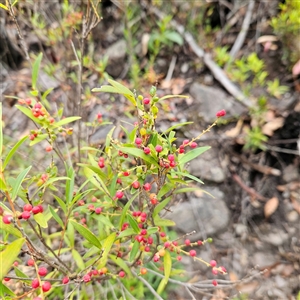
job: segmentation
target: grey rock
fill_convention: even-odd
[[[188,110],[188,112],[193,114],[197,113],[199,118],[203,118],[205,122],[209,123],[213,122],[216,118],[216,112],[220,110],[225,109],[228,117],[237,116],[243,113],[247,110],[241,103],[235,100],[220,89],[214,87],[210,87],[194,82],[190,87],[189,92],[195,101]]]
[[[265,242],[270,244],[274,246],[280,246],[284,244],[289,239],[289,235],[285,232],[277,228],[273,228],[272,231],[269,232],[263,235],[262,240]]]
[[[110,60],[116,60],[124,58],[126,55],[126,50],[127,48],[126,41],[123,39],[120,40],[114,43],[109,47],[107,48],[106,53]]]
[[[189,202],[183,202],[172,208],[173,212],[168,213],[166,217],[176,222],[176,229],[183,233],[188,233],[195,230],[196,234],[191,235],[189,238],[194,241],[208,236],[212,236],[224,231],[228,225],[230,216],[228,208],[223,200],[224,196],[223,192],[216,188],[212,188],[206,187],[204,190],[214,196],[214,198],[204,193],[202,197],[198,198],[192,194]]]
[[[294,180],[299,180],[300,176],[300,175],[296,166],[292,164],[289,164],[283,171],[283,178],[286,183],[288,183]]]
[[[259,252],[255,252],[252,258],[254,267],[255,266],[259,266],[259,268],[264,268],[270,266],[274,264],[281,258],[277,257],[279,256],[273,253],[275,252],[257,251]]]
[[[208,181],[212,182],[219,183],[223,182],[225,179],[225,173],[222,168],[218,159],[217,155],[217,151],[213,149],[209,149],[211,150],[205,152],[200,156],[197,158],[193,160],[192,164],[190,164],[189,168],[189,172],[193,175],[200,178],[200,179],[204,181]]]

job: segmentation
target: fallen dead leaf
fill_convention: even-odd
[[[229,137],[233,138],[237,137],[240,133],[243,125],[243,120],[239,119],[235,127],[225,132],[225,135]]]
[[[248,283],[243,283],[236,286],[237,290],[243,293],[252,293],[257,287],[258,289],[259,283],[258,281],[253,281]]]
[[[292,70],[292,74],[295,76],[296,76],[300,74],[300,60],[298,60],[298,62],[293,66]]]
[[[262,35],[264,36],[260,36],[257,40],[256,42],[259,43],[273,42],[278,41],[278,38],[276,36],[272,35]]]
[[[272,136],[274,132],[275,131],[283,126],[284,122],[284,118],[278,117],[280,118],[276,118],[269,122],[265,124],[262,128],[262,132],[267,135],[270,136]]]
[[[264,207],[264,214],[266,218],[268,218],[277,210],[279,203],[279,201],[277,197],[272,197],[274,198],[269,199],[266,203]]]
[[[235,282],[239,280],[238,276],[234,271],[230,271],[229,273],[229,277],[230,281]]]
[[[214,292],[214,294],[212,298],[210,299],[213,300],[222,300],[227,298],[227,296],[224,291],[220,289],[216,289]]]

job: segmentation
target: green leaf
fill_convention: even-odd
[[[48,138],[48,134],[41,134],[39,135],[33,140],[28,144],[31,146],[32,146]]]
[[[105,147],[105,151],[107,154],[108,150],[112,137],[112,135],[116,127],[114,127],[116,126],[112,127],[110,131],[108,133],[106,137]]]
[[[109,255],[110,260],[111,260],[123,270],[129,275],[129,279],[132,275],[132,274],[129,268],[123,259],[115,256],[116,255]]]
[[[73,249],[72,250],[72,255],[74,259],[73,262],[74,260],[80,270],[84,270],[85,268],[85,264],[82,258],[82,257],[77,250]]]
[[[4,170],[10,161],[12,157],[17,150],[23,143],[29,137],[25,136],[22,139],[17,142],[9,152],[6,157],[3,164],[3,169],[1,170]],[[1,147],[1,121],[0,123],[0,149]],[[1,155],[1,148],[0,150],[0,157]],[[0,105],[1,107],[1,102]]]
[[[136,220],[129,214],[128,213],[127,217],[130,224],[133,229],[136,233],[139,233],[140,231],[140,227],[139,229],[138,224]]]
[[[154,224],[157,226],[161,226],[161,227],[165,226],[169,227],[170,226],[174,226],[177,224],[174,221],[166,219],[162,219],[157,215],[154,219]]]
[[[179,173],[178,171],[174,173],[182,176],[187,177],[194,180],[195,181],[200,182],[198,183],[204,184],[200,179],[188,173],[180,172]]]
[[[166,134],[171,131],[179,127],[181,127],[189,124],[193,124],[195,122],[182,122],[184,123],[180,123],[173,126],[169,128],[165,131],[164,130],[163,134]]]
[[[78,116],[74,116],[72,117],[68,117],[61,120],[55,123],[54,122],[55,127],[61,127],[61,126],[75,121],[80,119],[82,118]]]
[[[154,219],[162,209],[169,203],[172,198],[173,197],[168,197],[161,202],[154,208],[153,215],[152,215]]]
[[[14,297],[16,296],[9,288],[0,281],[0,296],[1,297],[0,299],[9,299],[11,298],[4,298],[4,296],[8,295]]]
[[[157,196],[158,199],[162,198],[162,197],[170,191],[172,190],[173,186],[174,185],[168,182],[167,183],[163,185],[163,186],[160,190]]]
[[[37,118],[33,116],[32,112],[29,108],[18,105],[15,105],[15,107],[16,107],[29,118],[34,122],[39,124],[42,125],[43,125],[43,122]]]
[[[2,218],[4,217],[0,216],[0,231],[4,230],[6,232],[20,238],[21,236],[22,238],[22,236],[21,232],[14,227],[13,224],[5,224],[2,222]]]
[[[84,173],[87,179],[94,185],[99,189],[103,191],[108,195],[110,195],[110,194],[106,186],[100,177],[93,171],[89,168],[85,167],[84,169]]]
[[[53,194],[52,195],[56,200],[57,201],[64,212],[66,215],[67,211],[66,206],[62,199],[57,196]]]
[[[66,193],[65,191],[66,204],[68,207],[68,204],[72,201],[73,197],[74,188],[75,172],[73,168],[74,167],[69,167],[68,169],[66,164],[67,173],[67,177],[71,179],[66,182]]]
[[[22,272],[19,268],[15,267],[14,266],[14,270],[17,277],[25,278],[29,278],[26,274]],[[25,280],[25,282],[31,282],[30,278],[29,280]]]
[[[0,179],[0,190],[5,191],[7,191],[7,189],[6,185],[2,179],[1,177]]]
[[[182,36],[178,33],[174,31],[166,31],[164,34],[167,39],[173,42],[179,44],[177,45],[181,45],[183,44],[183,40]]]
[[[139,194],[140,193],[136,193],[126,204],[123,209],[122,212],[119,223],[119,229],[121,230],[123,224],[128,210],[131,204],[134,200]]]
[[[132,262],[135,258],[138,252],[140,247],[140,243],[137,241],[135,241],[130,252],[130,256],[129,261]]]
[[[64,228],[64,224],[62,220],[56,212],[52,207],[53,206],[48,205],[50,206],[48,206],[51,213],[53,217],[58,223],[62,228]]]
[[[171,98],[189,98],[189,96],[181,95],[165,95],[167,96],[163,96],[163,97],[159,99],[159,101]]]
[[[6,10],[8,10],[8,7],[3,4],[0,3],[0,8],[2,8]]]
[[[132,228],[128,228],[128,229],[121,231],[119,235],[117,237],[118,239],[122,239],[121,238],[133,235],[136,233]]]
[[[30,170],[31,168],[31,166],[30,166],[24,170],[20,173],[15,181],[12,192],[12,197],[11,195],[12,201],[14,201],[17,196],[19,191],[21,187],[21,185],[24,179]]]
[[[159,228],[157,227],[148,227],[147,230],[147,234],[150,235],[155,233],[158,232]]]
[[[179,157],[179,164],[184,164],[192,160],[200,155],[212,147],[208,146],[205,146],[203,147],[199,147],[192,150],[183,155],[184,156]]]
[[[1,117],[0,122],[0,166],[2,171],[5,168],[3,167],[2,169],[2,161],[1,157],[2,159],[3,145],[3,130],[2,126],[3,128],[2,122],[3,124],[2,111],[2,102],[0,102],[0,119]]]
[[[0,282],[1,282],[10,269],[15,260],[18,256],[23,245],[25,241],[25,238],[21,238],[14,241],[7,246],[6,247],[1,253],[0,251],[0,260],[1,264],[0,273]]]
[[[98,239],[91,231],[80,224],[73,220],[70,220],[70,222],[79,233],[88,241],[93,245],[99,248],[100,250],[102,247],[102,246]]]
[[[158,166],[158,163],[150,155],[146,155],[143,151],[143,150],[131,147],[121,147],[117,149],[121,151],[124,153],[126,153],[134,156],[138,158],[140,158],[147,162],[156,166]]]
[[[49,220],[47,216],[46,217],[44,213],[37,213],[39,214],[35,214],[34,217],[35,221],[43,228],[48,228],[48,220]]]
[[[34,62],[32,70],[32,86],[33,90],[36,90],[36,85],[38,77],[39,70],[41,61],[42,59],[43,53],[40,53]]]
[[[107,262],[107,258],[112,246],[115,241],[116,237],[116,233],[114,232],[113,232],[106,238],[103,244],[102,250],[103,250],[102,256],[99,262],[99,268],[101,268],[105,266]]]
[[[157,293],[160,294],[161,294],[165,288],[168,282],[170,276],[172,265],[172,261],[171,256],[169,252],[170,251],[166,251],[164,257],[164,274],[165,276],[160,283],[159,288],[158,286]]]

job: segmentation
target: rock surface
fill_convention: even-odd
[[[217,188],[205,187],[205,191],[214,196],[214,198],[204,192],[201,198],[194,195],[191,195],[189,202],[184,202],[173,207],[173,213],[168,213],[166,217],[175,221],[176,223],[176,229],[182,233],[188,233],[195,230],[197,232],[189,237],[193,241],[216,235],[226,229],[229,222],[230,214],[228,209],[223,199],[224,195],[222,191]]]

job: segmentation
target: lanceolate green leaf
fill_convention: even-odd
[[[73,220],[70,220],[70,222],[79,233],[88,241],[93,245],[99,248],[100,249],[102,249],[102,246],[99,240],[98,239],[91,231],[80,224]]]
[[[128,210],[131,204],[136,198],[139,194],[140,193],[136,193],[126,204],[123,209],[122,212],[119,223],[119,229],[121,230],[123,224]]]
[[[154,224],[157,226],[174,226],[177,224],[174,221],[166,219],[162,219],[157,215],[154,219]]]
[[[88,180],[98,188],[103,191],[108,195],[110,195],[110,194],[106,186],[102,180],[95,172],[90,169],[86,167],[85,169],[84,167],[84,173]]]
[[[128,213],[127,217],[130,224],[133,229],[136,233],[139,233],[140,231],[140,227],[139,229],[138,224],[136,220],[129,214]]]
[[[32,112],[29,108],[21,106],[22,105],[15,105],[15,107],[16,107],[34,122],[42,125],[43,123],[42,121],[37,118],[33,116]]]
[[[188,173],[180,172],[176,172],[176,174],[186,177],[187,177],[194,180],[195,181],[200,182],[198,183],[204,184],[200,179]]]
[[[4,230],[6,232],[20,238],[21,236],[22,238],[22,236],[21,232],[14,227],[13,224],[4,224],[2,221],[2,216],[0,216],[0,231]]]
[[[168,282],[170,276],[172,265],[172,260],[169,251],[166,251],[164,257],[164,273],[165,277],[162,280],[157,290],[157,293],[160,294],[162,293],[166,286]]]
[[[11,199],[12,197],[12,201],[14,201],[17,196],[18,193],[21,187],[21,185],[24,179],[30,170],[31,168],[31,166],[29,166],[29,167],[22,171],[18,176],[13,187],[12,194]]]
[[[184,164],[192,160],[200,155],[212,147],[209,146],[206,146],[202,147],[196,148],[188,152],[179,158],[179,164]]]
[[[46,213],[46,216],[45,213],[38,213],[40,214],[35,214],[34,217],[35,221],[43,228],[48,228],[48,222],[49,218]],[[50,216],[51,218],[51,215]]]
[[[81,117],[77,116],[73,116],[75,117],[68,117],[61,120],[55,123],[54,122],[55,127],[59,127],[61,126],[75,121],[81,119]]]
[[[72,250],[72,255],[79,269],[81,270],[85,269],[85,264],[83,260],[81,255],[79,254],[77,250],[73,249]]]
[[[166,134],[171,131],[179,127],[181,127],[185,125],[192,124],[194,123],[192,122],[182,122],[184,123],[180,123],[173,126],[169,128],[165,131],[164,130],[163,134]]]
[[[41,61],[42,59],[43,53],[40,53],[36,59],[33,65],[32,74],[32,86],[33,90],[36,90],[36,85],[38,77],[39,70]]]
[[[130,154],[138,158],[140,158],[147,162],[156,165],[154,166],[158,166],[158,164],[151,156],[147,155],[140,149],[135,148],[131,147],[121,147],[117,149],[121,151],[124,153]]]
[[[153,212],[153,218],[155,218],[162,209],[169,203],[172,198],[173,197],[169,197],[165,199],[160,203],[156,206]]]
[[[56,212],[52,207],[53,206],[48,205],[50,206],[48,206],[51,213],[53,217],[58,223],[62,228],[64,228],[64,224],[62,220]]]
[[[31,146],[32,146],[46,139],[47,139],[48,135],[49,134],[41,134],[39,135],[33,140],[28,144]]]
[[[99,268],[104,267],[106,264],[108,255],[114,242],[116,238],[116,234],[117,233],[113,232],[106,238],[104,243],[103,244],[102,250],[103,250],[102,256],[99,262]]]
[[[14,298],[17,296],[5,285],[1,282],[0,283],[0,299],[8,299],[3,296],[7,296],[8,295],[13,297]]]
[[[116,255],[109,255],[110,260],[111,260],[123,270],[131,277],[132,274],[129,268],[123,259],[120,258],[115,256]]]
[[[16,143],[13,147],[9,152],[6,157],[3,164],[3,169],[1,170],[4,170],[10,161],[12,157],[14,154],[23,143],[28,137],[26,136],[24,137]],[[0,136],[1,134],[1,129],[0,131]],[[1,122],[0,125],[1,127]],[[1,136],[0,139],[1,141]],[[1,153],[0,154],[1,157]],[[0,151],[1,152],[1,149]]]
[[[21,238],[16,240],[7,246],[4,250],[0,252],[0,260],[1,264],[0,273],[0,282],[1,282],[10,269],[13,263],[18,256],[23,245],[25,241],[25,238]]]
[[[139,250],[140,244],[138,241],[135,241],[133,245],[131,250],[130,255],[129,261],[132,262],[135,258]]]
[[[65,194],[66,200],[66,204],[68,207],[68,204],[72,201],[73,195],[74,186],[75,174],[74,169],[71,167],[67,168],[67,166],[66,165],[67,173],[67,177],[71,179],[69,180],[67,180],[66,183],[66,190]]]

